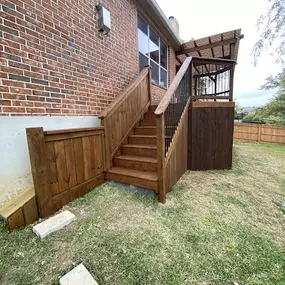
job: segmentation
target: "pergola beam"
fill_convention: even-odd
[[[212,56],[214,59],[215,55],[212,47],[211,49]],[[209,44],[212,44],[211,37],[209,37]]]
[[[194,40],[194,43],[195,47],[191,48],[189,48],[183,49],[177,52],[176,51],[176,55],[187,54],[187,53],[198,52],[198,53],[202,50],[214,48],[215,47],[227,45],[234,44],[239,40],[235,38],[232,39],[230,39],[216,42],[200,46],[197,46],[197,45]]]

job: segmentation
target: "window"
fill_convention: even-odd
[[[152,81],[162,86],[167,87],[168,83],[167,57],[168,51],[167,45],[163,42],[145,21],[138,15],[138,34],[139,56],[139,64],[140,70],[149,64],[152,68]]]

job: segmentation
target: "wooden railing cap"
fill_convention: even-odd
[[[192,60],[192,57],[187,57],[183,63],[181,67],[175,77],[159,104],[155,111],[155,115],[157,116],[161,116],[165,111],[169,104],[172,96],[176,90],[180,83]]]

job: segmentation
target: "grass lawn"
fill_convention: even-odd
[[[58,279],[82,261],[95,278],[99,285],[156,284],[166,285],[195,284],[199,285],[222,284],[237,285],[252,284],[285,284],[285,146],[263,144],[243,143],[239,142],[234,145],[234,166],[232,171],[187,172],[167,196],[167,203],[163,205],[150,198],[120,187],[107,184],[100,186],[82,198],[65,207],[77,216],[76,222],[61,231],[41,240],[33,234],[30,227],[10,233],[5,225],[0,224],[0,285],[20,284],[58,284]]]

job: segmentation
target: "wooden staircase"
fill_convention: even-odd
[[[157,141],[156,118],[154,112],[157,106],[150,106],[147,112],[145,113],[143,118],[134,129],[131,135],[127,138],[126,143],[122,145],[122,146],[113,160],[113,165],[111,169],[106,172],[106,179],[150,189],[157,191],[158,187],[157,182]]]

